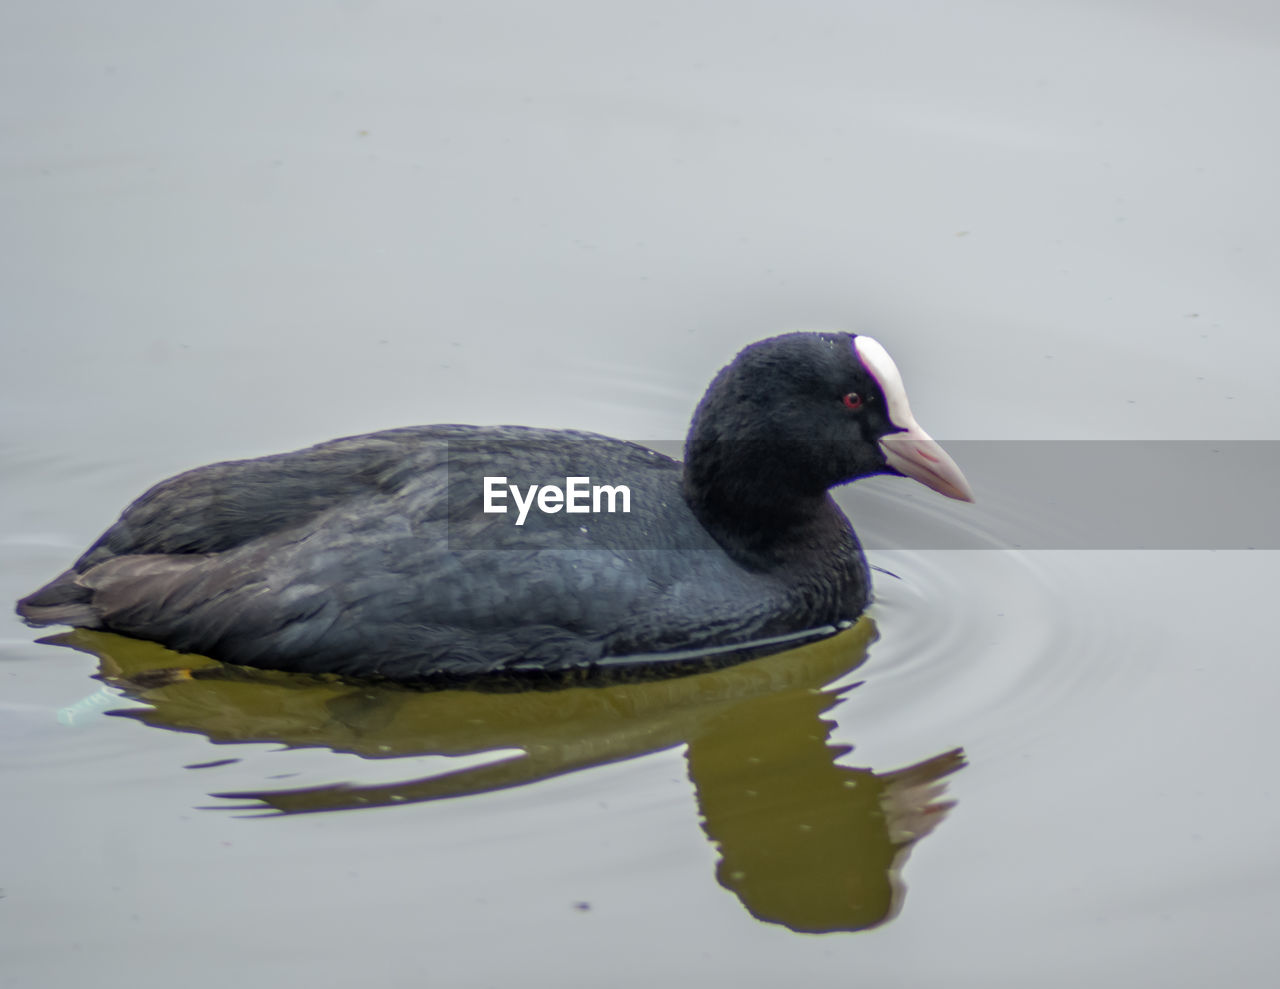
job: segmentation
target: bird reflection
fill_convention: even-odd
[[[803,932],[854,931],[874,927],[893,917],[902,903],[901,868],[912,845],[933,830],[953,805],[942,799],[945,778],[966,764],[959,748],[887,774],[836,763],[850,748],[829,741],[835,722],[823,716],[859,685],[844,679],[862,663],[876,631],[866,618],[841,633],[798,648],[720,669],[671,679],[649,680],[630,674],[627,682],[537,690],[411,689],[232,667],[109,633],[79,630],[45,640],[97,655],[102,677],[147,707],[111,712],[157,726],[202,734],[216,742],[277,742],[292,746],[320,746],[373,758],[419,755],[472,756],[506,750],[484,764],[395,783],[364,785],[341,783],[312,787],[215,794],[241,803],[226,806],[279,815],[410,803],[488,792],[683,745],[706,833],[721,853],[716,876],[756,918]]]

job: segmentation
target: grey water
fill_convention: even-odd
[[[849,329],[878,337],[901,365],[916,417],[972,471],[979,503],[970,509],[885,477],[839,494],[880,571],[866,651],[770,691],[719,680],[700,699],[741,705],[731,726],[718,706],[678,720],[679,694],[585,694],[577,713],[553,705],[518,731],[508,700],[435,700],[429,721],[499,718],[502,730],[411,745],[381,729],[400,709],[382,699],[341,698],[343,735],[304,740],[322,700],[279,684],[225,683],[212,713],[178,690],[142,700],[100,680],[95,654],[43,644],[14,618],[0,630],[0,985],[347,984],[375,970],[386,985],[770,986],[796,978],[884,986],[1270,986],[1275,978],[1274,902],[1280,888],[1274,599],[1280,580],[1271,496],[1280,418],[1276,195],[1280,17],[1268,4],[1042,3],[592,3],[100,5],[69,1],[0,11],[3,357],[0,361],[0,599],[13,600],[55,575],[150,483],[200,463],[266,454],[373,429],[425,422],[520,423],[674,441],[713,373],[747,342],[790,329]],[[836,782],[872,786],[962,748],[967,765],[934,763],[946,786],[926,824],[884,797],[873,814],[917,829],[887,865],[893,909],[823,935],[759,914],[730,861],[740,847],[712,787],[759,723],[764,740],[808,699]],[[390,795],[362,809],[261,816],[218,794],[323,794],[351,793]],[[442,799],[405,781],[479,778],[499,764],[526,776]],[[627,705],[629,734],[598,719]]]

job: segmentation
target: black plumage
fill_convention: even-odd
[[[342,439],[287,454],[202,467],[162,482],[133,503],[72,568],[18,604],[28,622],[102,628],[241,665],[405,680],[585,668],[616,657],[722,647],[850,620],[866,607],[870,591],[868,570],[853,530],[826,490],[835,484],[874,473],[896,473],[880,440],[905,428],[890,418],[893,401],[849,334],[791,334],[749,346],[715,379],[694,415],[683,464],[634,444],[582,432],[452,425],[409,427]],[[503,476],[518,485],[560,483],[572,475],[630,488],[630,512],[579,514],[530,512],[524,525],[515,525],[515,511],[488,515],[481,510],[485,476]],[[842,399],[859,395],[860,409]]]

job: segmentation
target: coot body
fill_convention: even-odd
[[[582,432],[452,425],[411,427],[337,440],[296,452],[199,468],[162,482],[138,499],[68,571],[18,604],[28,623],[102,628],[241,665],[409,681],[586,668],[628,656],[680,653],[746,644],[855,618],[870,600],[869,572],[852,527],[827,492],[832,485],[876,473],[905,473],[952,497],[970,497],[962,474],[912,419],[896,367],[876,341],[847,334],[790,334],[751,345],[716,377],[694,415],[683,464],[634,444]],[[528,490],[534,485],[561,491],[539,501]]]

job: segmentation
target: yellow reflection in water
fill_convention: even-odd
[[[706,831],[721,853],[716,876],[757,918],[804,932],[854,931],[881,924],[896,913],[903,893],[899,873],[911,845],[932,830],[952,806],[941,800],[943,778],[965,765],[959,748],[895,772],[879,773],[836,763],[849,749],[828,741],[834,722],[822,717],[858,684],[828,686],[860,666],[875,635],[873,622],[865,618],[846,631],[806,646],[714,671],[658,681],[501,692],[466,689],[419,690],[237,668],[108,633],[79,630],[47,640],[98,655],[103,676],[149,707],[116,712],[160,727],[201,733],[217,742],[275,741],[292,746],[321,746],[374,758],[417,755],[471,755],[517,748],[522,754],[468,768],[390,784],[348,784],[216,795],[250,801],[249,809],[296,813],[401,804],[481,793],[683,745]],[[155,672],[176,669],[193,671],[190,676]]]

